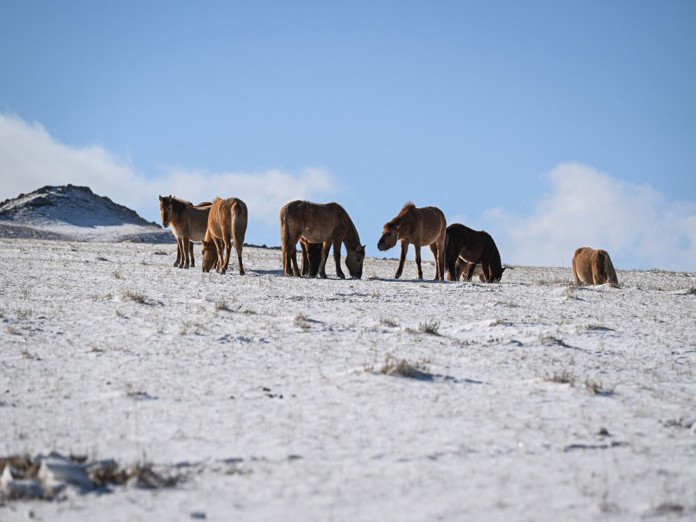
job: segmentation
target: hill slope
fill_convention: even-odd
[[[115,203],[108,198],[94,194],[88,187],[69,185],[63,186],[46,186],[28,194],[21,194],[16,198],[7,200],[0,204],[0,237],[59,239],[78,241],[92,241],[115,242],[123,241],[144,242],[172,242],[172,234],[154,223],[148,222],[131,209]]]

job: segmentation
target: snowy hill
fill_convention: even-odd
[[[174,241],[170,232],[162,229],[159,225],[146,221],[131,209],[115,203],[108,198],[94,194],[88,187],[69,185],[63,186],[46,186],[28,194],[21,194],[16,198],[7,200],[0,204],[0,237],[55,239],[86,241],[116,242],[123,241],[160,243]]]

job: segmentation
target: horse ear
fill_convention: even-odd
[[[159,196],[159,200],[162,201],[163,199],[163,198],[160,194]]]

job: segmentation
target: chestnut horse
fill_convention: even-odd
[[[232,241],[237,252],[240,276],[245,274],[242,259],[242,253],[248,219],[247,205],[241,200],[236,198],[221,199],[217,198],[213,201],[210,211],[207,229],[203,243],[203,259],[202,268],[204,272],[208,272],[215,266],[221,275],[226,272],[229,265]]]
[[[399,214],[385,225],[380,239],[377,246],[380,251],[385,251],[395,246],[399,239],[401,243],[401,252],[400,261],[395,276],[397,280],[402,274],[409,243],[415,246],[416,261],[418,272],[418,279],[424,279],[421,264],[421,246],[429,245],[435,259],[436,267],[436,280],[443,280],[445,262],[444,249],[446,237],[446,220],[442,211],[436,207],[428,207],[416,208],[412,202],[408,202],[403,207]]]
[[[170,195],[164,197],[159,195],[161,221],[165,228],[170,226],[177,242],[177,256],[174,267],[187,268],[195,266],[193,251],[193,241],[203,241],[206,232],[211,202],[206,202],[195,205],[189,202]]]
[[[618,286],[618,280],[617,275],[609,255],[606,251],[600,249],[596,250],[588,247],[581,247],[576,250],[572,262],[573,274],[577,285],[585,284],[592,285],[599,285],[607,283],[613,286]]]
[[[477,265],[481,265],[480,279],[484,282],[499,282],[505,269],[502,267],[500,254],[493,239],[487,232],[474,230],[461,224],[456,223],[447,227],[446,235],[445,258],[449,279],[457,281],[462,272],[466,281],[470,281]]]
[[[357,278],[361,278],[365,254],[364,245],[361,245],[359,235],[348,213],[337,203],[318,204],[306,201],[295,200],[285,205],[280,212],[280,228],[283,268],[286,276],[300,276],[296,258],[296,244],[302,237],[308,243],[322,243],[321,257],[318,264],[318,272],[321,278],[327,278],[325,267],[329,250],[333,246],[337,277],[342,279],[346,278],[340,266],[341,244],[345,245],[347,254],[345,262],[351,276]],[[311,260],[311,250],[309,255]]]

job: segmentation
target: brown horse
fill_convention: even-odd
[[[447,226],[445,250],[445,258],[449,279],[456,281],[462,273],[466,281],[470,281],[478,263],[481,265],[480,280],[486,282],[499,282],[505,269],[502,267],[500,254],[492,237],[486,231],[477,231],[463,225],[457,223]]]
[[[240,276],[245,274],[242,259],[242,253],[248,219],[248,213],[246,204],[238,198],[221,199],[217,197],[213,202],[210,211],[207,230],[203,242],[203,259],[202,268],[204,272],[208,272],[215,266],[221,275],[226,272],[229,265],[232,241],[237,252]],[[225,257],[223,262],[223,253]]]
[[[421,246],[429,245],[436,262],[436,280],[444,280],[444,249],[446,237],[446,220],[442,211],[436,207],[428,207],[416,208],[413,203],[407,202],[397,216],[384,225],[382,235],[377,246],[380,251],[385,251],[395,246],[399,239],[401,243],[401,256],[395,278],[399,278],[402,274],[409,243],[414,245],[419,279],[424,279],[421,264]]]
[[[359,235],[348,213],[337,203],[320,204],[297,200],[285,205],[280,212],[280,228],[283,268],[286,276],[300,276],[296,258],[296,244],[302,237],[309,243],[322,243],[321,257],[318,266],[318,272],[321,278],[327,278],[325,269],[329,250],[333,245],[337,276],[342,279],[346,278],[340,266],[341,243],[345,245],[347,253],[345,262],[351,276],[359,279],[362,275],[362,271],[365,254],[364,245],[361,245]]]
[[[170,195],[164,197],[159,195],[161,221],[165,228],[170,226],[177,242],[177,256],[174,267],[187,268],[195,266],[193,251],[193,241],[202,241],[205,235],[211,203],[206,201],[195,206],[189,202]]]
[[[585,284],[590,285],[599,285],[607,283],[618,288],[618,279],[613,265],[609,255],[606,251],[600,249],[596,250],[588,247],[581,247],[576,250],[572,262],[573,274],[577,285]]]

